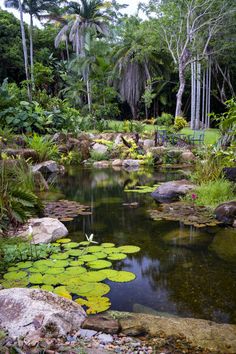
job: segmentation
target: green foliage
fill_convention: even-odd
[[[29,137],[25,136],[25,140],[29,148],[34,149],[37,153],[40,162],[44,161],[49,160],[57,159],[59,154],[58,152],[58,148],[57,146],[49,136],[41,136],[35,133],[34,133],[32,137],[30,135]]]
[[[107,153],[102,153],[95,151],[91,151],[90,156],[92,157],[90,157],[92,161],[99,161],[108,160],[109,158],[109,154]]]
[[[220,140],[221,145],[222,145],[226,146],[235,141],[236,137],[236,99],[232,97],[232,99],[227,101],[226,103],[227,111],[224,113],[220,115],[216,115],[212,114],[213,118],[218,122],[222,138]]]
[[[53,70],[48,66],[46,66],[39,62],[36,62],[34,65],[34,76],[35,84],[36,88],[44,88],[46,85],[46,87],[53,82]]]
[[[177,132],[178,131],[182,129],[187,126],[188,126],[188,124],[186,120],[187,119],[182,118],[184,117],[177,116],[176,118],[175,116],[174,124],[174,128]]]
[[[200,185],[196,190],[196,198],[195,203],[198,205],[208,206],[209,207],[214,208],[221,203],[235,199],[236,193],[235,187],[233,183],[224,179],[215,179],[217,180],[209,181],[205,182],[200,184]]]
[[[173,124],[174,120],[174,119],[173,115],[163,112],[160,117],[157,118],[157,122],[156,120],[158,126],[164,126],[169,127]]]
[[[82,161],[82,156],[80,152],[78,151],[72,150],[67,153],[63,153],[60,158],[60,164],[68,166],[73,165],[79,165]]]

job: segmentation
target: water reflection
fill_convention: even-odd
[[[147,210],[155,206],[150,196],[124,192],[124,188],[129,182],[133,185],[151,185],[164,181],[181,178],[181,173],[175,172],[163,173],[151,171],[131,172],[107,170],[80,169],[76,170],[72,169],[67,174],[61,177],[56,186],[68,199],[75,200],[92,207],[93,214],[79,218],[69,225],[71,237],[75,240],[84,240],[84,233],[94,233],[98,242],[113,242],[118,245],[127,244],[133,244],[141,247],[141,252],[122,261],[116,263],[116,268],[132,271],[137,275],[136,280],[130,283],[118,284],[112,282],[110,296],[113,309],[127,311],[140,311],[145,309],[142,305],[151,308],[147,311],[154,311],[181,316],[188,316],[224,322],[236,323],[236,273],[235,264],[228,263],[216,256],[214,252],[208,249],[216,231],[212,230],[199,232],[191,227],[186,228],[181,223],[166,221],[154,221],[150,219]],[[127,208],[122,204],[138,203],[138,208]]]

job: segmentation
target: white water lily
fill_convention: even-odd
[[[89,243],[93,243],[96,244],[99,242],[93,241],[94,234],[92,234],[89,236],[86,234],[85,233],[86,238]]]

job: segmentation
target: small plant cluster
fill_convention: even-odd
[[[185,118],[178,116],[176,116],[174,121],[174,125],[173,128],[175,131],[179,131],[184,128],[188,126],[188,124]]]

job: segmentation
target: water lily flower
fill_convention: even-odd
[[[94,234],[92,234],[89,236],[86,234],[85,234],[87,241],[91,243],[97,244],[99,242],[93,241]]]

